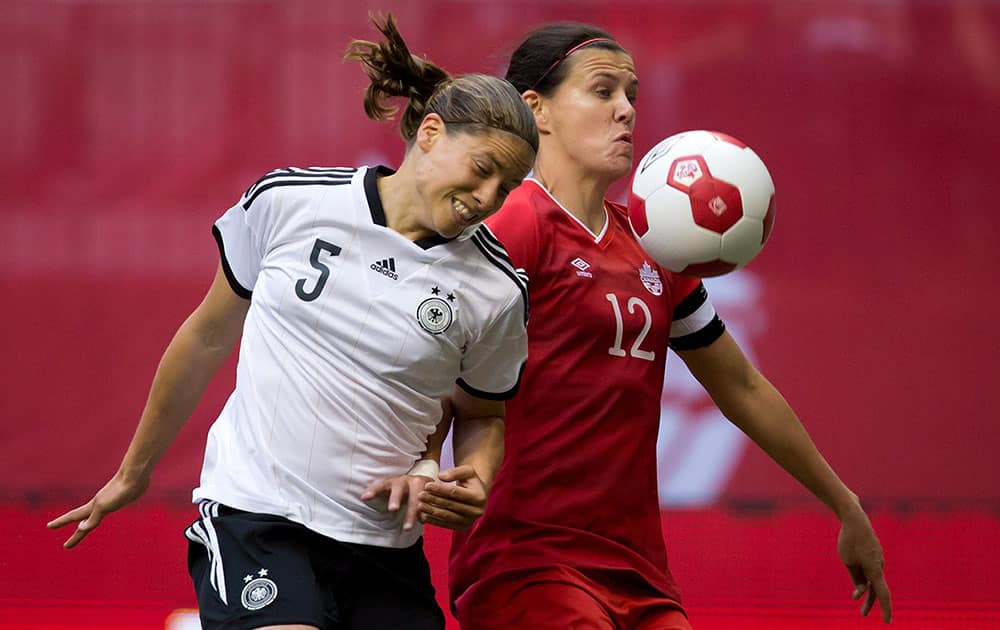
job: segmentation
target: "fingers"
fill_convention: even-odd
[[[892,615],[892,609],[891,596],[886,586],[885,591],[876,590],[876,592],[884,623],[891,623]]]
[[[416,501],[409,501],[407,505],[402,528],[405,531],[411,531],[417,522],[419,511],[419,503]]]
[[[439,479],[447,482],[464,481],[472,479],[477,477],[475,470],[471,465],[463,465],[445,470],[439,472]]]
[[[468,518],[478,518],[482,514],[485,501],[466,502],[455,500],[437,495],[425,490],[418,495],[419,503],[428,508],[433,508],[440,511],[450,512]],[[424,509],[425,513],[430,509]]]
[[[852,599],[856,600],[860,599],[863,594],[868,590],[869,584],[864,584],[862,585],[856,585],[852,593]]]
[[[398,511],[401,505],[408,498],[408,485],[405,478],[394,478],[390,484],[389,495],[387,506],[388,511],[393,512]]]
[[[403,530],[408,531],[413,529],[417,523],[419,512],[420,502],[416,500],[409,500],[407,506],[405,517],[404,516]],[[415,497],[419,495],[430,479],[422,476],[409,476],[407,479],[407,489],[409,497]]]
[[[417,496],[432,479],[421,475],[406,475],[387,479],[370,482],[360,496],[362,500],[368,502],[370,506],[380,511],[397,512],[406,503],[402,526],[403,531],[411,531],[421,519],[419,501],[409,499]]]
[[[892,611],[891,595],[888,586],[881,569],[879,569],[872,579],[868,594],[868,599],[871,600],[867,610],[862,613],[865,614],[870,610],[876,599],[878,600],[880,609],[882,614],[882,618],[885,623],[891,623]]]
[[[486,500],[485,488],[472,466],[465,465],[442,472],[442,479],[455,483],[442,483],[421,475],[410,475],[374,481],[365,488],[360,497],[374,507],[391,512],[399,511],[402,505],[406,503],[402,526],[403,531],[410,531],[420,522],[459,531],[467,530],[482,515]],[[385,501],[384,508],[375,504],[380,500]]]
[[[863,570],[859,565],[846,565],[846,566],[855,587],[852,593],[852,599],[857,600],[868,590],[869,582]]]
[[[397,511],[408,496],[408,489],[405,477],[394,477],[394,478],[378,480],[370,483],[359,497],[364,500],[377,509],[393,512]]]
[[[873,606],[875,601],[875,597],[873,591],[870,589],[868,589],[865,596],[860,609],[860,614],[863,616],[867,616]]]
[[[420,504],[420,518],[425,523],[459,531],[468,530],[483,513],[486,502],[486,495],[481,485],[473,483],[473,487],[465,488],[456,484],[428,483],[418,497]]]
[[[421,502],[419,510],[419,518],[423,523],[457,531],[465,531],[469,529],[475,521],[476,517],[440,508]]]
[[[92,508],[93,500],[86,504],[78,507],[48,522],[46,526],[50,529],[58,529],[70,523],[82,521],[86,519]]]
[[[427,483],[418,497],[420,504],[420,520],[425,523],[458,531],[467,531],[482,514],[486,503],[486,490],[481,480],[473,467],[469,465],[464,465],[439,472],[440,482]]]
[[[860,614],[866,617],[878,601],[881,612],[882,618],[885,623],[891,623],[892,613],[891,595],[881,567],[877,566],[866,571],[862,570],[859,566],[848,567],[855,584],[855,588],[851,597],[856,600],[860,599],[864,596],[860,609]]]
[[[70,537],[64,542],[63,547],[66,549],[72,549],[80,543],[92,529],[84,529],[82,522],[80,527],[78,527]]]
[[[432,482],[424,486],[423,490],[436,498],[444,500],[449,500],[458,503],[481,505],[485,504],[486,498],[485,490],[481,486],[465,487],[455,484]]]
[[[46,524],[49,529],[56,529],[74,522],[79,522],[77,528],[63,544],[64,549],[71,549],[78,545],[89,533],[98,527],[103,518],[104,514],[94,507],[95,500],[92,500],[86,504],[68,512]]]
[[[360,497],[364,501],[369,501],[379,495],[389,492],[391,489],[391,479],[382,479],[369,483]]]

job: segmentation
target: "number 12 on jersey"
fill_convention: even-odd
[[[629,355],[636,358],[651,361],[655,360],[655,351],[643,350],[641,346],[649,332],[652,324],[652,315],[647,305],[639,297],[630,297],[625,305],[630,314],[635,314],[637,307],[644,317],[644,326],[632,344],[627,354],[622,345],[623,341],[624,327],[622,310],[619,305],[619,300],[617,294],[609,293],[604,297],[611,303],[616,322],[616,332],[614,345],[608,349],[609,354],[616,357],[625,357]]]

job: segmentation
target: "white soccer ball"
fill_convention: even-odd
[[[629,218],[632,228],[645,251],[662,266],[674,272],[701,277],[722,275],[747,264],[760,252],[772,229],[775,213],[773,181],[765,164],[746,144],[724,133],[699,130],[676,134],[658,143],[640,161],[633,177],[628,199]]]

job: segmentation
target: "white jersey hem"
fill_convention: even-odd
[[[215,489],[200,487],[192,492],[192,503],[198,503],[204,500],[217,502],[227,507],[247,512],[275,515],[302,525],[310,530],[339,542],[368,545],[387,548],[407,548],[416,543],[423,535],[423,525],[418,522],[412,530],[404,532],[401,528],[402,519],[397,519],[401,526],[396,530],[365,531],[354,528],[330,527],[318,522],[305,520],[293,510],[251,496],[230,494]]]

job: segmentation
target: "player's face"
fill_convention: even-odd
[[[518,186],[529,171],[534,157],[534,152],[525,140],[513,134],[497,130],[467,133],[454,128],[439,135],[424,158],[418,175],[419,187],[429,212],[427,227],[447,239],[456,236],[469,226],[480,222],[496,212],[511,191]]]
[[[613,181],[625,176],[631,171],[634,149],[632,132],[635,124],[635,111],[633,104],[637,94],[638,84],[632,57],[624,52],[591,48],[578,51],[565,60],[570,64],[565,79],[544,102],[547,112],[544,122],[540,120],[540,128],[544,125],[549,133],[550,143],[555,142],[567,158],[597,176]]]

